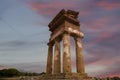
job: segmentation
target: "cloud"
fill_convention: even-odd
[[[83,30],[85,33],[85,37],[83,41],[83,49],[88,53],[86,54],[82,53],[84,54],[85,63],[87,67],[87,72],[88,70],[89,75],[94,76],[98,76],[99,78],[99,76],[103,77],[108,76],[116,76],[114,75],[120,76],[119,70],[118,66],[120,65],[115,65],[115,63],[119,61],[120,53],[119,55],[120,50],[119,49],[120,45],[118,44],[120,40],[119,35],[120,35],[119,28],[120,30],[119,25],[120,25],[117,21],[120,19],[113,17],[106,16],[108,17],[104,17],[98,18],[95,20],[90,21],[88,25],[87,24],[83,25],[85,24],[80,25],[85,28],[82,28],[85,30]],[[89,72],[89,71],[93,69],[93,72]],[[96,72],[94,68],[95,67],[97,71]],[[101,72],[98,71],[99,69]],[[100,66],[95,66],[98,65]],[[90,66],[92,67],[89,67]],[[112,67],[109,67],[110,66]],[[97,74],[98,73],[100,74]]]
[[[41,0],[26,0],[22,1],[27,3],[25,4],[29,4],[28,5],[32,10],[37,12],[38,14],[49,17],[51,18],[51,16],[54,17],[52,16],[56,15],[56,13],[62,9],[71,9],[76,10],[81,12],[80,15],[83,16],[87,16],[91,14],[91,10],[94,8],[91,4],[93,3],[91,1],[87,0],[86,1],[82,0],[81,1],[77,0],[65,1],[66,0],[54,1],[43,0],[45,1]],[[85,4],[87,5],[84,5]]]
[[[17,40],[13,41],[10,41],[2,43],[0,44],[3,46],[19,46],[26,45],[26,42],[24,41],[18,41],[20,40],[16,41]]]
[[[0,51],[3,52],[15,51],[24,50],[30,49],[34,47],[34,48],[39,46],[40,47],[44,45],[47,45],[47,41],[34,41],[20,40],[11,40],[13,41],[8,41],[1,43],[0,44]]]
[[[110,60],[110,59],[114,57],[114,59],[112,59],[114,62],[116,57],[117,59],[117,56],[120,56],[119,52],[120,52],[119,48],[118,50],[119,46],[119,43],[118,45],[116,41],[116,43],[111,42],[111,43],[108,42],[107,44],[107,40],[104,44],[104,41],[102,44],[102,42],[98,44],[94,45],[91,44],[90,46],[88,42],[89,48],[86,46],[85,45],[84,50],[86,50],[87,54],[85,56],[85,63],[87,64],[91,64],[96,62],[97,63],[100,61],[104,61],[102,62],[108,61],[107,64]]]
[[[95,5],[109,11],[112,11],[119,8],[120,6],[120,1],[118,0],[113,0],[115,1],[111,0],[99,0],[101,1],[96,1],[96,4]]]
[[[48,16],[55,15],[58,11],[59,10],[63,9],[61,8],[65,8],[68,7],[69,8],[73,5],[71,4],[67,4],[64,2],[59,1],[59,2],[54,1],[49,3],[47,3],[48,1],[47,2],[43,1],[35,0],[36,1],[32,1],[28,2],[28,3],[32,10],[36,11],[37,13],[43,15]],[[61,7],[61,5],[62,5],[62,6]]]
[[[0,43],[1,48],[2,47],[6,46],[11,47],[19,47],[28,46],[33,45],[31,46],[36,45],[40,45],[45,44],[49,41],[45,40],[47,41],[43,40],[45,41],[42,40],[45,38],[41,39],[42,36],[36,36],[36,35],[40,35],[40,32],[39,34],[35,34],[36,41],[35,39],[35,41],[33,40],[34,36],[33,38],[34,35],[30,36],[32,35],[28,36],[27,37],[26,35],[27,39],[25,38],[12,40],[5,41]],[[29,36],[31,40],[29,41],[28,42]],[[40,37],[40,41],[39,39]]]
[[[120,67],[119,63],[120,63],[119,57],[115,57],[111,58],[108,57],[107,59],[102,59],[102,55],[101,57],[99,56],[101,59],[101,60],[98,61],[98,60],[93,63],[89,64],[86,65],[86,71],[88,74],[89,75],[95,77],[93,76],[98,77],[109,77],[107,76],[111,77],[109,76],[115,76],[116,75],[120,76],[119,73],[120,75],[119,68],[120,70],[119,65]]]
[[[10,67],[0,65],[0,70],[4,69],[8,69]]]
[[[103,76],[103,77],[107,77],[111,76],[111,77],[116,75],[120,77],[120,71],[119,73],[120,67],[119,68],[120,64],[120,60],[118,61],[117,61],[113,63],[108,65],[105,71],[101,73]]]

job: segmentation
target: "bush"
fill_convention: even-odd
[[[20,76],[21,73],[16,69],[12,68],[10,69],[6,69],[0,70],[0,76],[3,77],[11,77],[16,76]]]

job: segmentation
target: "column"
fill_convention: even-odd
[[[80,73],[85,73],[84,66],[84,62],[82,54],[82,47],[81,38],[79,37],[75,37],[76,51],[76,62],[77,72]]]
[[[70,35],[68,33],[64,33],[66,34],[63,34],[63,73],[71,73],[71,59],[70,56],[71,58],[70,53]]]
[[[60,40],[58,39],[55,40],[55,45],[54,58],[54,74],[60,73],[61,71],[61,65],[60,52]]]
[[[52,44],[48,44],[48,53],[47,64],[46,73],[48,74],[52,74],[52,64],[53,52],[53,45]]]

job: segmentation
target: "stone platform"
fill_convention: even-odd
[[[69,73],[67,74],[61,73],[59,74],[44,74],[40,76],[40,80],[94,80],[92,78],[87,76],[87,74],[75,73]]]

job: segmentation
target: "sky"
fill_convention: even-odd
[[[97,76],[101,77],[112,76],[118,76],[120,77],[120,45],[120,36],[119,38],[120,32],[120,0],[69,0],[71,1],[65,0],[0,0],[0,68],[6,67],[14,67],[21,70],[25,71],[29,71],[40,72],[45,71],[46,62],[47,58],[47,51],[48,49],[47,44],[50,37],[50,32],[48,26],[49,22],[55,17],[58,12],[62,9],[68,10],[69,9],[74,10],[79,12],[79,16],[78,20],[79,20],[81,24],[80,28],[81,30],[84,34],[85,35],[83,41],[82,39],[83,51],[84,59],[85,63],[85,67],[86,73],[91,76]],[[72,54],[71,60],[73,72],[75,72],[75,59],[75,44],[73,39],[71,36],[71,56]]]

